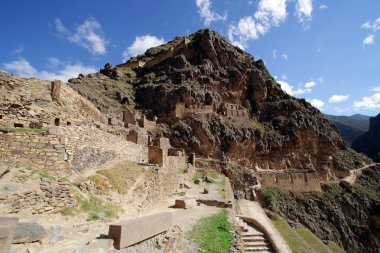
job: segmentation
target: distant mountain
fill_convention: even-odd
[[[358,114],[354,114],[354,115],[348,117],[350,118],[361,121],[363,120],[368,122],[371,117],[367,115]]]
[[[360,136],[364,134],[369,128],[369,122],[370,116],[359,114],[355,114],[351,116],[339,116],[329,115],[325,114],[325,117],[338,128],[340,133],[350,144],[356,139]]]
[[[380,162],[380,114],[379,114],[375,117],[371,117],[369,123],[369,130],[353,142],[352,147],[356,150],[363,153],[367,154],[370,157],[375,161]]]

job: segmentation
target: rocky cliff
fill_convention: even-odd
[[[142,111],[150,118],[156,117],[161,127],[161,134],[169,137],[173,146],[186,149],[190,153],[195,152],[196,157],[223,160],[253,169],[258,168],[275,170],[288,169],[306,171],[318,171],[322,179],[327,179],[335,173],[338,177],[344,175],[344,171],[361,165],[363,159],[350,151],[335,128],[318,110],[302,99],[297,99],[286,94],[270,74],[262,60],[258,60],[231,44],[224,38],[215,32],[208,30],[201,30],[187,37],[178,37],[166,44],[147,50],[146,53],[115,67],[108,65],[97,74],[70,80],[69,85],[93,102],[101,109],[119,109],[129,104]]]
[[[370,121],[369,130],[353,142],[352,146],[356,151],[364,153],[371,157],[374,161],[380,162],[380,114],[375,117],[370,118]]]

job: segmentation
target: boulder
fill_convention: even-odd
[[[34,220],[32,220],[28,222],[19,222],[16,227],[16,231],[12,243],[29,243],[34,242],[41,241],[46,238],[47,235],[45,229]]]

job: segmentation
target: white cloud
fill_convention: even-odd
[[[370,30],[372,31],[372,33],[364,38],[363,43],[364,47],[366,45],[374,45],[375,43],[375,35],[378,30],[380,30],[380,17],[372,21],[368,21],[361,25],[361,29]]]
[[[282,56],[284,60],[288,60],[288,55],[285,53],[283,53]]]
[[[380,17],[378,18],[373,21],[368,21],[363,24],[362,23],[361,29],[369,29],[374,31],[372,32],[377,32],[375,31],[380,30]]]
[[[196,0],[196,4],[198,8],[198,12],[200,15],[203,20],[204,18],[204,24],[205,26],[209,26],[212,22],[221,21],[225,21],[227,18],[227,11],[223,16],[211,10],[212,5],[211,0]]]
[[[375,87],[371,89],[372,91],[376,92],[380,92],[380,86],[376,87]]]
[[[308,89],[313,87],[317,85],[314,81],[309,81],[311,82],[307,82],[304,86],[305,88],[309,88]]]
[[[329,98],[329,103],[340,103],[346,101],[347,101],[347,100],[349,97],[349,95],[334,95]]]
[[[237,25],[235,24],[230,24],[228,32],[228,36],[231,42],[240,47],[244,48],[249,40],[255,40],[266,33],[274,26],[279,26],[283,22],[284,22],[287,16],[286,5],[286,0],[260,0],[258,4],[258,8],[256,12],[251,16],[247,16],[240,19]]]
[[[366,45],[373,45],[375,44],[374,35],[372,34],[370,35],[369,35],[363,40],[363,44]]]
[[[273,59],[276,59],[277,55],[277,49],[273,49],[275,50],[272,50],[272,55]]]
[[[303,26],[306,30],[310,28],[310,24],[312,17],[312,13],[313,9],[312,0],[298,0],[296,4],[296,15],[298,19],[298,20]]]
[[[380,109],[380,93],[376,93],[370,96],[366,96],[360,101],[355,101],[354,104],[354,108],[357,109],[363,108],[364,109]]]
[[[286,74],[282,74],[281,79],[286,81],[288,79]]]
[[[325,78],[321,77],[318,79],[319,83],[324,83],[324,79]]]
[[[310,99],[306,101],[310,102],[309,103],[320,110],[323,109],[323,108],[325,104],[322,100],[316,99]]]
[[[286,8],[286,1],[284,0],[260,0],[258,7],[258,9],[254,15],[255,18],[263,24],[267,26],[271,26],[272,25],[277,26],[284,21],[287,15]]]
[[[292,96],[298,96],[304,94],[309,94],[312,92],[312,88],[317,85],[317,83],[313,81],[308,82],[303,85],[301,84],[299,84],[297,88],[296,88],[283,80],[287,80],[287,79],[286,75],[281,76],[282,80],[276,80],[281,86],[282,89],[287,93]]]
[[[103,55],[107,52],[106,48],[107,42],[104,36],[104,33],[101,25],[95,18],[91,17],[84,21],[84,23],[77,26],[74,31],[71,31],[65,27],[59,18],[55,19],[55,24],[56,30],[59,36],[63,37],[67,37],[68,41],[72,43],[76,44],[88,50],[91,54],[96,55]]]
[[[66,35],[70,34],[70,32],[63,24],[59,18],[56,18],[55,21],[55,27],[58,34],[58,35],[63,36],[61,35]]]
[[[16,74],[23,77],[37,77],[42,79],[53,80],[59,80],[66,81],[71,78],[76,77],[80,74],[87,74],[96,72],[96,69],[92,66],[84,66],[80,63],[73,64],[59,61],[58,59],[54,58],[49,58],[49,63],[53,59],[57,65],[62,68],[54,72],[43,70],[39,71],[30,64],[28,60],[22,58],[9,63],[4,63],[2,64],[5,71]]]
[[[321,4],[319,7],[319,9],[323,10],[324,9],[328,9],[328,6],[324,4]]]
[[[9,71],[16,74],[24,77],[28,77],[35,76],[37,72],[37,70],[33,67],[30,64],[26,59],[22,58],[19,59],[9,63],[3,63],[3,68],[7,71]]]
[[[280,85],[283,90],[287,93],[292,96],[296,96],[308,93],[311,93],[312,90],[307,88],[299,87],[296,89],[295,87],[284,81],[277,81]]]
[[[145,53],[146,50],[152,47],[155,47],[165,43],[165,40],[162,38],[158,38],[158,37],[147,34],[148,35],[137,36],[135,37],[135,41],[122,53],[123,59],[123,61],[125,61],[130,57],[136,56]]]

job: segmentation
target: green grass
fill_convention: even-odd
[[[271,209],[276,212],[277,211],[276,200],[276,192],[279,190],[275,187],[269,187],[264,190],[264,197],[266,202],[270,209]]]
[[[196,180],[200,180],[204,178],[205,175],[203,171],[196,171],[195,175],[193,176],[192,181],[195,182]]]
[[[184,174],[188,171],[186,169],[182,168],[178,168],[176,172],[178,174]]]
[[[109,218],[117,217],[117,208],[111,204],[104,203],[102,200],[96,197],[92,197],[88,200],[83,200],[81,203],[81,210],[84,212],[88,213],[88,220],[96,220],[100,218],[98,215],[100,213],[104,213],[106,218],[107,217],[111,217]]]
[[[13,131],[16,132],[22,133],[27,132],[44,133],[47,133],[48,132],[48,128],[12,128]]]
[[[189,235],[190,239],[198,245],[202,251],[200,252],[211,253],[226,253],[230,252],[230,250],[234,243],[233,229],[231,224],[228,221],[228,217],[227,212],[224,208],[222,211],[217,214],[207,217],[200,219],[193,228]]]
[[[272,222],[276,228],[285,240],[293,253],[342,253],[345,251],[334,243],[330,241],[328,245],[326,245],[309,230],[304,227],[293,229],[283,218],[279,217],[276,220],[272,220]]]

